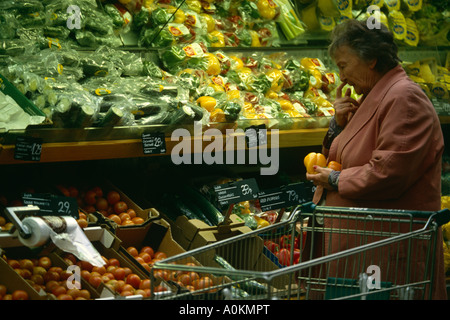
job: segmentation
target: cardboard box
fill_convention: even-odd
[[[118,225],[111,220],[104,217],[100,212],[96,212],[89,214],[89,219],[99,224],[108,224],[114,228],[125,229],[132,229],[146,225],[159,218],[160,214],[155,208],[151,208],[143,209],[139,206],[125,193],[114,185],[108,181],[106,181],[99,184],[103,192],[105,197],[108,192],[113,190],[118,192],[120,196],[121,201],[123,201],[127,204],[128,208],[132,209],[136,212],[136,216],[144,219],[146,221],[144,223],[137,225],[125,225],[127,226]]]
[[[173,256],[185,252],[185,250],[174,240],[169,223],[163,219],[159,219],[151,222],[151,223],[141,227],[132,229],[128,228],[124,228],[116,229],[115,234],[117,238],[121,240],[121,245],[118,251],[124,252],[128,258],[132,258],[125,249],[131,246],[135,247],[139,250],[144,246],[150,246],[155,252],[160,251],[165,253],[169,256]],[[134,261],[139,264],[133,257]]]
[[[0,284],[7,286],[7,293],[11,293],[16,290],[23,290],[27,292],[30,300],[46,300],[50,297],[46,294],[40,294],[24,279],[10,266],[7,263],[4,259],[0,258]]]
[[[179,216],[176,220],[170,224],[172,229],[174,239],[186,250],[190,250],[214,242],[232,237],[244,233],[251,231],[251,229],[245,226],[245,222],[235,214],[230,215],[231,223],[227,226],[210,226],[198,219],[189,219],[184,216]]]

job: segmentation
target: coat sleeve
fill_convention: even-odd
[[[439,138],[436,134],[436,127],[439,123],[433,107],[427,97],[411,85],[402,85],[388,93],[380,105],[375,119],[376,141],[368,163],[342,170],[339,180],[339,194],[343,197],[351,199],[374,200],[383,200],[396,199],[412,186],[423,174],[438,162],[439,146]],[[365,137],[355,137],[361,139]]]

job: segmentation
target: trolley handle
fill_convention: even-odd
[[[433,219],[436,223],[438,227],[450,222],[450,210],[447,208],[437,211],[425,211],[413,210],[391,209],[362,208],[340,207],[335,207],[319,206],[311,202],[309,202],[297,207],[293,215],[297,215],[302,213],[307,213],[311,214],[317,211],[321,213],[334,212],[346,213],[353,214],[365,214],[369,215],[372,213],[402,214],[408,214],[415,218]]]

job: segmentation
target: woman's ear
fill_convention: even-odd
[[[369,62],[369,68],[371,69],[375,69],[377,62],[377,58],[374,58],[373,60]]]

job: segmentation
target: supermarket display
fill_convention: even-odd
[[[334,113],[333,102],[341,79],[327,55],[325,42],[334,25],[346,19],[367,19],[376,26],[378,22],[388,25],[402,51],[425,49],[427,53],[413,55],[401,63],[411,79],[418,83],[434,104],[439,116],[450,115],[450,16],[446,0],[387,0],[381,1],[343,0],[6,0],[0,2],[0,156],[17,136],[32,131],[39,139],[40,131],[53,142],[90,143],[83,138],[94,128],[103,142],[140,137],[145,130],[169,136],[177,127],[190,129],[198,122],[203,128],[244,129],[260,126],[285,132],[326,130]],[[297,206],[311,201],[315,186],[304,180],[304,172],[313,172],[314,165],[327,166],[326,161],[315,142],[307,142],[296,162],[303,178],[277,179],[262,185],[252,199],[237,200],[225,207],[221,206],[215,188],[245,180],[249,174],[199,175],[193,171],[190,180],[171,169],[163,170],[165,159],[153,169],[108,168],[103,163],[82,174],[68,170],[17,169],[24,174],[3,173],[13,183],[0,185],[0,300],[37,300],[182,299],[205,300],[278,298],[283,299],[304,299],[306,291],[298,285],[299,271],[291,268],[302,263],[312,227],[294,214]],[[5,208],[25,208],[29,204],[57,210],[52,201],[56,197],[76,205],[64,219],[64,230],[56,232],[50,222],[35,212],[18,215],[24,226],[33,230],[32,238],[21,238],[20,229],[9,217]],[[444,159],[442,177],[442,209],[448,208],[450,184],[448,162]],[[443,226],[446,273],[450,274],[450,226],[447,222]],[[340,164],[332,161],[327,167],[339,171]],[[89,156],[75,150],[83,160],[90,160]],[[118,128],[126,128],[126,134],[112,132]],[[113,150],[117,158],[129,157]],[[273,283],[265,276],[276,274]],[[208,246],[215,251],[201,251]],[[235,244],[235,239],[242,239],[243,243]]]

